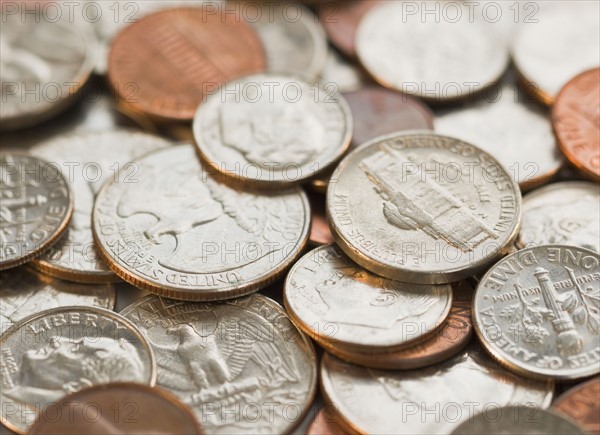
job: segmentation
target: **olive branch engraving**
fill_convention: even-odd
[[[573,283],[575,290],[567,295],[561,302],[561,307],[570,314],[574,322],[580,325],[585,325],[591,333],[596,333],[600,332],[600,298],[598,294],[593,294],[593,290],[591,286],[584,290],[578,282],[575,276],[573,269],[565,266],[570,278]]]

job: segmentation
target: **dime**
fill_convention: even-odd
[[[326,90],[335,89],[340,92],[348,92],[357,90],[364,86],[367,81],[365,74],[354,65],[345,60],[333,49],[329,48],[327,58],[319,81]]]
[[[554,183],[536,190],[526,195],[523,199],[523,207],[522,224],[517,243],[520,248],[548,244],[554,244],[573,245],[600,252],[600,229],[598,225],[600,221],[600,187],[594,183],[570,181],[566,182]]]
[[[165,390],[136,383],[118,382],[105,385],[98,385],[70,394],[54,404],[53,412],[42,413],[28,431],[28,435],[48,435],[115,434],[175,434],[196,435],[205,434],[189,408],[179,401],[176,396]]]
[[[321,195],[317,193],[307,194],[310,202],[311,216],[311,226],[309,239],[310,243],[316,246],[335,242],[329,228],[325,210],[325,198]]]
[[[127,183],[128,171],[122,171],[99,192],[94,206],[92,227],[96,243],[104,259],[115,273],[132,284],[147,291],[177,299],[196,300],[210,300],[231,298],[255,291],[278,278],[298,256],[307,242],[310,222],[310,212],[306,195],[299,189],[268,193],[236,190],[220,183],[202,167],[191,144],[158,151],[138,160],[137,183]]]
[[[382,278],[368,272],[352,262],[336,245],[332,244],[317,248],[300,259],[289,272],[284,285],[284,303],[293,321],[306,333],[318,341],[360,352],[387,352],[406,347],[437,329],[447,317],[452,303],[452,289],[450,285],[429,285],[407,284]]]
[[[2,56],[0,63],[2,71],[1,86],[2,104],[0,108],[0,129],[7,130],[31,126],[49,118],[64,110],[75,100],[75,96],[88,80],[93,66],[95,55],[95,41],[88,38],[86,32],[59,16],[47,16],[47,9],[38,7],[29,9],[27,5],[15,2],[2,4],[0,40],[2,40]]]
[[[598,399],[600,396],[600,378],[595,378],[589,381],[572,388],[558,398],[552,405],[553,410],[578,422],[581,427],[587,431],[587,433],[596,435],[600,434],[600,406]]]
[[[334,411],[334,406],[327,406],[319,411],[310,425],[305,435],[345,435],[348,433],[340,424],[339,420]]]
[[[0,286],[2,290],[0,294],[0,333],[4,331],[13,324],[30,315],[47,309],[68,306],[94,306],[112,310],[115,305],[115,287],[109,284],[97,285],[81,285],[55,279],[24,267],[0,273]]]
[[[191,120],[199,104],[221,84],[238,77],[263,71],[265,66],[265,59],[260,40],[253,28],[234,12],[207,6],[208,7],[167,9],[145,16],[127,27],[114,39],[109,57],[108,75],[110,83],[122,101],[141,112],[160,119],[186,121]]]
[[[549,105],[553,103],[560,90],[567,81],[584,70],[597,67],[600,62],[600,31],[597,18],[600,13],[598,2],[574,1],[572,2],[540,2],[537,7],[542,9],[529,19],[523,21],[512,39],[512,55],[517,69],[526,83],[526,88],[537,98],[544,103]]]
[[[174,392],[186,404],[190,406],[207,433],[287,433],[302,421],[303,416],[308,410],[315,394],[317,373],[315,352],[310,342],[289,320],[285,312],[277,303],[261,295],[253,295],[220,303],[197,303],[177,301],[151,296],[136,302],[121,313],[140,327],[152,345],[158,361],[158,386]]]
[[[206,161],[218,171],[241,182],[249,183],[266,188],[280,188],[303,182],[332,167],[348,147],[352,131],[352,120],[349,108],[343,98],[337,94],[330,95],[325,90],[291,78],[275,75],[254,75],[226,84],[199,107],[194,119],[194,136],[200,152]]]
[[[521,250],[501,260],[490,269],[479,282],[474,299],[473,314],[475,330],[484,347],[503,365],[512,370],[532,377],[561,379],[576,379],[600,373],[600,311],[600,254],[582,248],[560,245],[543,245]]]
[[[530,188],[545,182],[555,175],[564,162],[553,133],[548,111],[522,94],[510,83],[506,83],[497,89],[497,94],[493,98],[481,100],[479,103],[445,111],[437,116],[435,122],[435,129],[437,133],[459,138],[477,145],[497,158],[508,170],[514,180],[519,183],[522,189]]]
[[[561,149],[571,163],[587,176],[600,182],[600,67],[582,73],[567,83],[557,96],[552,113],[552,121]]]
[[[57,240],[66,229],[73,212],[73,198],[66,180],[55,166],[43,160],[24,154],[2,152],[0,156],[0,224],[0,270],[10,268],[26,262],[43,253]]]
[[[463,18],[452,22],[429,16],[424,17],[420,14],[405,16],[403,2],[383,2],[372,9],[362,18],[356,34],[356,50],[361,63],[380,84],[410,94],[434,101],[456,100],[483,89],[499,80],[509,61],[508,47],[503,38],[481,20],[467,20],[468,11],[455,4]]]
[[[137,183],[137,158],[156,150],[169,146],[171,143],[159,137],[143,133],[121,129],[116,129],[111,131],[62,135],[33,147],[30,153],[50,160],[57,165],[68,180],[74,195],[74,213],[66,234],[44,254],[33,262],[33,266],[47,274],[72,281],[90,283],[113,282],[119,279],[98,256],[91,231],[91,217],[95,196],[105,182],[114,177],[120,169],[127,174],[123,180],[124,183]]]
[[[372,140],[349,154],[340,164],[332,176],[327,194],[327,203],[330,226],[336,241],[349,257],[372,272],[388,278],[406,282],[436,284],[460,280],[472,275],[503,254],[518,233],[521,209],[521,195],[518,187],[497,161],[487,153],[463,141],[431,133],[397,133]]]
[[[326,400],[333,403],[344,422],[358,433],[391,434],[419,434],[448,433],[462,421],[471,418],[478,412],[510,404],[526,403],[547,408],[551,400],[554,386],[552,382],[538,382],[521,378],[506,371],[494,363],[476,345],[470,345],[467,349],[451,359],[437,365],[417,370],[405,371],[387,371],[364,368],[346,363],[328,354],[323,355],[321,366],[321,388]]]
[[[147,341],[133,324],[118,314],[96,307],[62,307],[43,311],[27,317],[4,332],[0,338],[1,353],[0,360],[3,369],[0,374],[2,388],[1,395],[0,421],[9,428],[20,433],[25,433],[39,414],[46,413],[53,404],[68,394],[90,386],[118,381],[129,381],[153,385],[156,377],[154,355]]]

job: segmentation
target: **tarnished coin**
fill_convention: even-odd
[[[306,435],[346,435],[347,433],[345,429],[340,425],[339,418],[334,411],[335,406],[331,404],[320,410],[315,417],[307,430]]]
[[[7,330],[0,338],[0,361],[2,368],[0,379],[2,384],[0,415],[1,422],[9,428],[24,434],[39,414],[48,412],[55,402],[68,394],[90,386],[117,381],[129,381],[153,385],[156,377],[154,354],[147,341],[133,324],[118,314],[100,308],[79,306],[50,309],[29,316]]]
[[[544,245],[521,250],[504,258],[492,267],[479,282],[474,299],[473,314],[475,330],[484,347],[503,365],[512,370],[532,377],[561,379],[576,379],[600,373],[600,257],[598,253],[581,248],[561,245]]]
[[[398,133],[374,139],[351,153],[342,161],[332,176],[327,194],[328,215],[334,238],[348,256],[370,271],[391,279],[407,282],[436,284],[461,280],[481,269],[504,253],[518,233],[521,210],[521,195],[518,187],[507,172],[492,156],[476,147],[460,140],[431,133],[419,132]]]
[[[406,347],[437,329],[447,317],[452,303],[452,289],[450,285],[429,285],[407,284],[374,275],[351,261],[336,245],[332,244],[317,248],[300,259],[289,272],[284,285],[284,304],[295,323],[306,333],[319,342],[324,341],[332,346],[338,346],[360,352],[387,352]]]
[[[115,305],[115,288],[112,284],[92,285],[86,285],[76,284],[52,278],[25,267],[22,267],[0,273],[0,334],[13,324],[30,315],[47,309],[68,306],[94,306],[112,310]]]
[[[594,183],[572,181],[551,184],[538,189],[523,197],[523,207],[522,224],[517,243],[519,247],[528,247],[546,244],[554,244],[573,245],[600,252],[600,186]]]
[[[373,8],[362,18],[356,34],[356,50],[361,63],[380,84],[433,101],[444,101],[460,99],[485,88],[499,80],[509,61],[508,47],[504,38],[482,20],[468,19],[468,8],[455,3],[455,7],[461,15],[457,20],[441,20],[434,15],[406,14],[404,4],[400,2],[382,2]]]
[[[572,388],[558,398],[552,405],[552,409],[556,412],[571,418],[590,434],[596,435],[600,434],[600,404],[599,400],[600,394],[600,379],[598,377]]]
[[[94,65],[95,54],[95,41],[89,38],[83,30],[55,12],[54,8],[32,7],[23,2],[3,2],[0,6],[2,23],[0,34],[2,56],[0,60],[1,82],[0,129],[4,130],[20,128],[36,124],[64,110],[74,102],[77,93],[87,81]]]
[[[337,93],[330,94],[326,90],[288,77],[276,75],[253,75],[226,84],[199,107],[194,119],[194,136],[200,152],[206,161],[218,171],[241,182],[249,183],[266,188],[279,188],[307,181],[333,166],[347,148],[352,134],[352,118],[345,100]]]
[[[328,354],[323,355],[321,367],[321,387],[326,400],[333,403],[342,419],[356,432],[378,434],[419,434],[448,433],[462,421],[470,419],[479,412],[506,405],[527,403],[536,406],[546,407],[550,404],[554,386],[552,382],[544,383],[525,379],[509,373],[490,360],[480,348],[471,344],[466,350],[453,358],[437,365],[417,370],[405,371],[387,371],[364,368],[346,363]]]
[[[155,152],[139,160],[135,183],[127,183],[128,171],[122,171],[99,192],[94,206],[92,227],[96,243],[105,261],[123,279],[144,290],[177,299],[194,300],[210,300],[231,298],[255,291],[278,278],[298,256],[307,242],[310,222],[310,212],[306,195],[299,189],[270,193],[236,190],[220,183],[202,167],[191,145],[182,145]]]
[[[512,56],[516,67],[525,82],[526,88],[537,98],[548,105],[552,104],[562,87],[574,76],[588,69],[597,67],[600,63],[600,28],[597,23],[600,10],[599,2],[581,1],[537,2],[536,10],[530,11],[529,18],[520,22],[520,27],[512,39]]]
[[[240,76],[262,72],[265,67],[265,59],[260,39],[254,30],[238,13],[213,6],[167,9],[145,16],[121,31],[113,41],[108,64],[108,75],[110,83],[121,100],[138,111],[158,119],[185,121],[191,120],[199,104],[221,84]]]
[[[561,149],[572,164],[587,176],[592,178],[600,183],[600,67],[585,72],[577,76],[567,83],[557,96],[552,112],[552,120],[557,138]]]
[[[112,131],[66,135],[60,136],[33,147],[30,153],[50,160],[58,166],[69,183],[74,195],[74,212],[66,234],[44,254],[33,261],[33,266],[45,273],[61,278],[78,282],[95,283],[118,281],[118,278],[99,257],[94,244],[91,228],[91,215],[96,194],[107,180],[115,177],[120,169],[127,174],[123,179],[123,183],[137,183],[137,158],[156,150],[169,146],[169,142],[159,137],[139,132],[117,129]]]
[[[27,433],[33,435],[130,434],[146,435],[173,434],[198,435],[205,433],[189,408],[179,401],[176,396],[165,390],[136,383],[117,382],[109,384],[93,386],[66,396],[53,405],[53,412],[41,413]]]
[[[518,91],[514,84],[506,83],[497,89],[497,93],[492,97],[481,100],[479,103],[445,111],[437,115],[435,121],[436,132],[458,138],[477,145],[497,158],[506,168],[514,180],[520,184],[521,188],[530,188],[545,182],[555,175],[565,161],[556,143],[548,111]]]
[[[289,320],[285,312],[277,303],[262,295],[253,295],[220,303],[197,303],[177,301],[151,296],[135,302],[121,313],[141,328],[152,345],[158,361],[158,386],[174,392],[186,404],[190,406],[207,433],[287,433],[300,423],[315,396],[317,373],[315,352],[310,342]]]
[[[43,160],[24,154],[2,152],[0,158],[0,270],[18,266],[45,252],[65,231],[73,212],[73,198],[66,180],[56,166]]]

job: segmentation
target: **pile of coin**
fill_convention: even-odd
[[[266,2],[168,0],[156,2],[2,2],[0,205],[0,432],[25,434],[144,433],[472,434],[493,433],[600,434],[600,22],[597,2],[507,3],[374,1]]]

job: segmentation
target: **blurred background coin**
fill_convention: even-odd
[[[595,435],[600,434],[600,403],[598,399],[600,396],[600,376],[573,387],[568,390],[556,399],[553,404],[551,409],[555,412],[559,414],[565,415],[580,425],[587,433]]]
[[[334,410],[336,404],[327,404],[329,405],[319,411],[311,423],[305,435],[345,435],[349,432],[346,432],[345,428],[340,425],[340,420],[337,416]]]
[[[333,90],[334,89],[340,92],[346,92],[358,90],[365,85],[369,81],[364,72],[355,65],[342,58],[340,54],[336,52],[333,48],[329,48],[327,58],[320,77],[319,81],[325,89]]]

